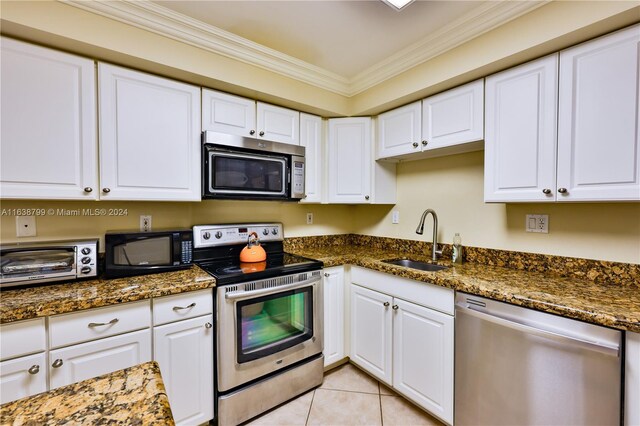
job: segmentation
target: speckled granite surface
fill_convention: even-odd
[[[92,308],[168,295],[214,287],[215,279],[197,266],[193,266],[189,269],[179,271],[108,280],[104,279],[99,279],[12,290],[3,290],[0,294],[0,324],[14,321],[65,313]]]
[[[340,237],[337,244],[331,241],[326,244],[289,244],[287,250],[293,253],[323,261],[326,267],[351,264],[419,281],[427,282],[489,298],[614,328],[640,332],[640,287],[638,283],[640,275],[633,275],[634,267],[623,268],[624,272],[609,282],[601,279],[596,281],[586,277],[560,276],[552,272],[539,272],[470,262],[454,266],[448,262],[438,262],[451,268],[436,272],[426,272],[383,263],[381,260],[405,258],[426,261],[430,260],[424,251],[419,254],[411,249],[404,249],[396,244],[389,244],[384,248],[377,245],[361,245],[348,243],[348,239]]]
[[[154,361],[143,364],[91,379],[5,404],[0,407],[0,424],[16,426],[55,425],[174,425],[174,422],[158,364]]]

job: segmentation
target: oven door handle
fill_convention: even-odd
[[[236,291],[230,292],[225,294],[225,298],[229,300],[235,300],[255,297],[263,295],[276,293],[283,290],[289,290],[307,286],[314,283],[321,281],[321,277],[315,277],[300,282],[274,287],[260,289],[248,291]]]

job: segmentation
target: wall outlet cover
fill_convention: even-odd
[[[306,216],[306,224],[310,225],[313,224],[313,213],[307,213]]]
[[[398,210],[394,210],[393,212],[392,210],[392,224],[399,224],[400,214]]]
[[[16,237],[29,237],[36,236],[36,220],[35,216],[16,216]]]
[[[143,232],[150,232],[152,229],[152,216],[150,215],[140,215],[140,231]]]
[[[541,233],[548,233],[549,215],[542,215],[526,214],[526,221],[525,228],[526,232]]]

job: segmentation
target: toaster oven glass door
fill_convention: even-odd
[[[74,247],[62,247],[60,248],[34,249],[26,250],[11,250],[3,251],[1,257],[1,277],[3,282],[22,281],[26,279],[39,279],[58,278],[67,276],[71,276],[75,277],[76,271],[76,265],[75,263],[76,255]]]
[[[157,266],[170,265],[173,263],[172,246],[172,239],[170,235],[165,236],[151,237],[132,240],[119,244],[113,246],[113,264],[120,266]]]
[[[287,189],[288,163],[287,157],[212,150],[209,153],[209,191],[213,194],[236,194],[286,196]]]

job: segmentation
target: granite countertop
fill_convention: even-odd
[[[401,251],[380,249],[357,245],[333,245],[322,248],[295,248],[289,251],[295,254],[323,261],[326,267],[351,264],[411,279],[430,283],[464,292],[593,323],[618,329],[640,332],[640,284],[633,277],[626,283],[597,283],[585,278],[562,277],[549,273],[526,271],[476,263],[468,263],[453,266],[450,262],[437,262],[451,268],[442,271],[426,272],[385,263],[381,260],[407,258]],[[412,256],[412,260],[431,261],[427,256]]]
[[[128,302],[215,287],[215,278],[195,265],[188,269],[178,271],[115,279],[97,279],[12,290],[3,290],[0,294],[0,323],[4,323],[58,314]]]
[[[8,403],[0,406],[0,426],[76,424],[143,425],[175,425],[158,364],[154,361],[138,365],[94,378]]]

